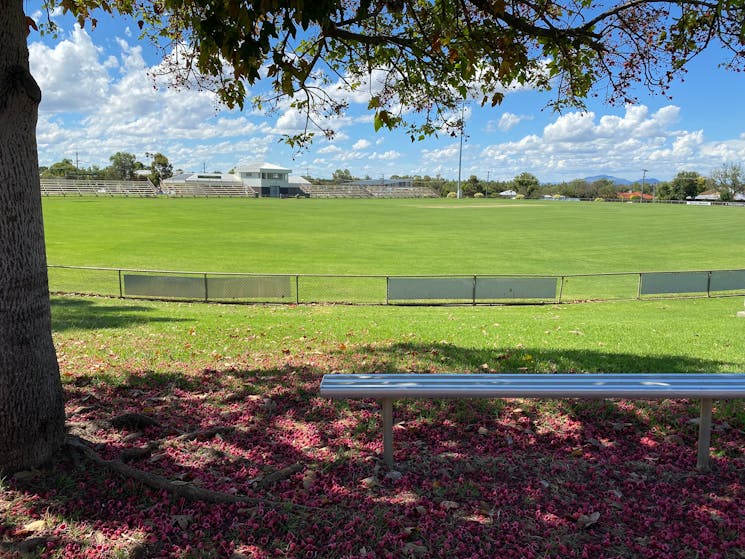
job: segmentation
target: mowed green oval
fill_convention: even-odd
[[[745,266],[745,207],[587,202],[470,200],[314,200],[234,199],[44,198],[44,212],[49,264],[217,272],[316,274],[594,274],[616,272],[739,269]]]

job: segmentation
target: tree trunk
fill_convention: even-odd
[[[26,43],[27,27],[23,8],[25,0],[0,0],[0,474],[37,466],[48,460],[64,440],[64,410],[62,389],[52,336],[36,140],[36,125],[41,94],[37,84],[29,72],[29,57]]]

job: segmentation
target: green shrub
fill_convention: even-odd
[[[523,194],[517,194],[514,199],[521,200],[525,199],[525,195]]]
[[[455,192],[448,192],[447,197],[448,198],[455,198],[457,197],[457,193]]]
[[[593,200],[596,202],[603,202],[605,201],[604,198],[600,197],[598,197]]]
[[[473,197],[476,198],[484,198],[484,194],[480,192],[476,192]]]

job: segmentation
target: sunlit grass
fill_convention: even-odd
[[[740,269],[745,258],[745,209],[737,207],[708,207],[655,204],[575,203],[533,201],[415,200],[298,200],[44,198],[44,208],[49,264],[125,268],[252,273],[405,275],[410,274],[568,274],[681,270]],[[110,290],[117,290],[114,277]]]

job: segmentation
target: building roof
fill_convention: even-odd
[[[277,171],[281,171],[289,173],[291,172],[291,169],[285,168],[271,163],[265,162],[258,162],[242,165],[236,166],[236,173],[245,172]]]
[[[297,175],[289,175],[288,181],[290,184],[297,185],[309,185],[311,184],[308,180],[301,176]]]
[[[624,199],[641,198],[645,200],[652,200],[653,196],[645,192],[643,194],[638,191],[631,192],[622,192],[618,194],[618,197]]]
[[[162,181],[162,182],[167,184],[170,183],[193,183],[191,182],[206,183],[204,182],[219,184],[241,184],[240,178],[233,174],[217,173],[180,173]]]
[[[708,190],[697,195],[694,199],[697,200],[720,200],[720,193],[715,190]]]

